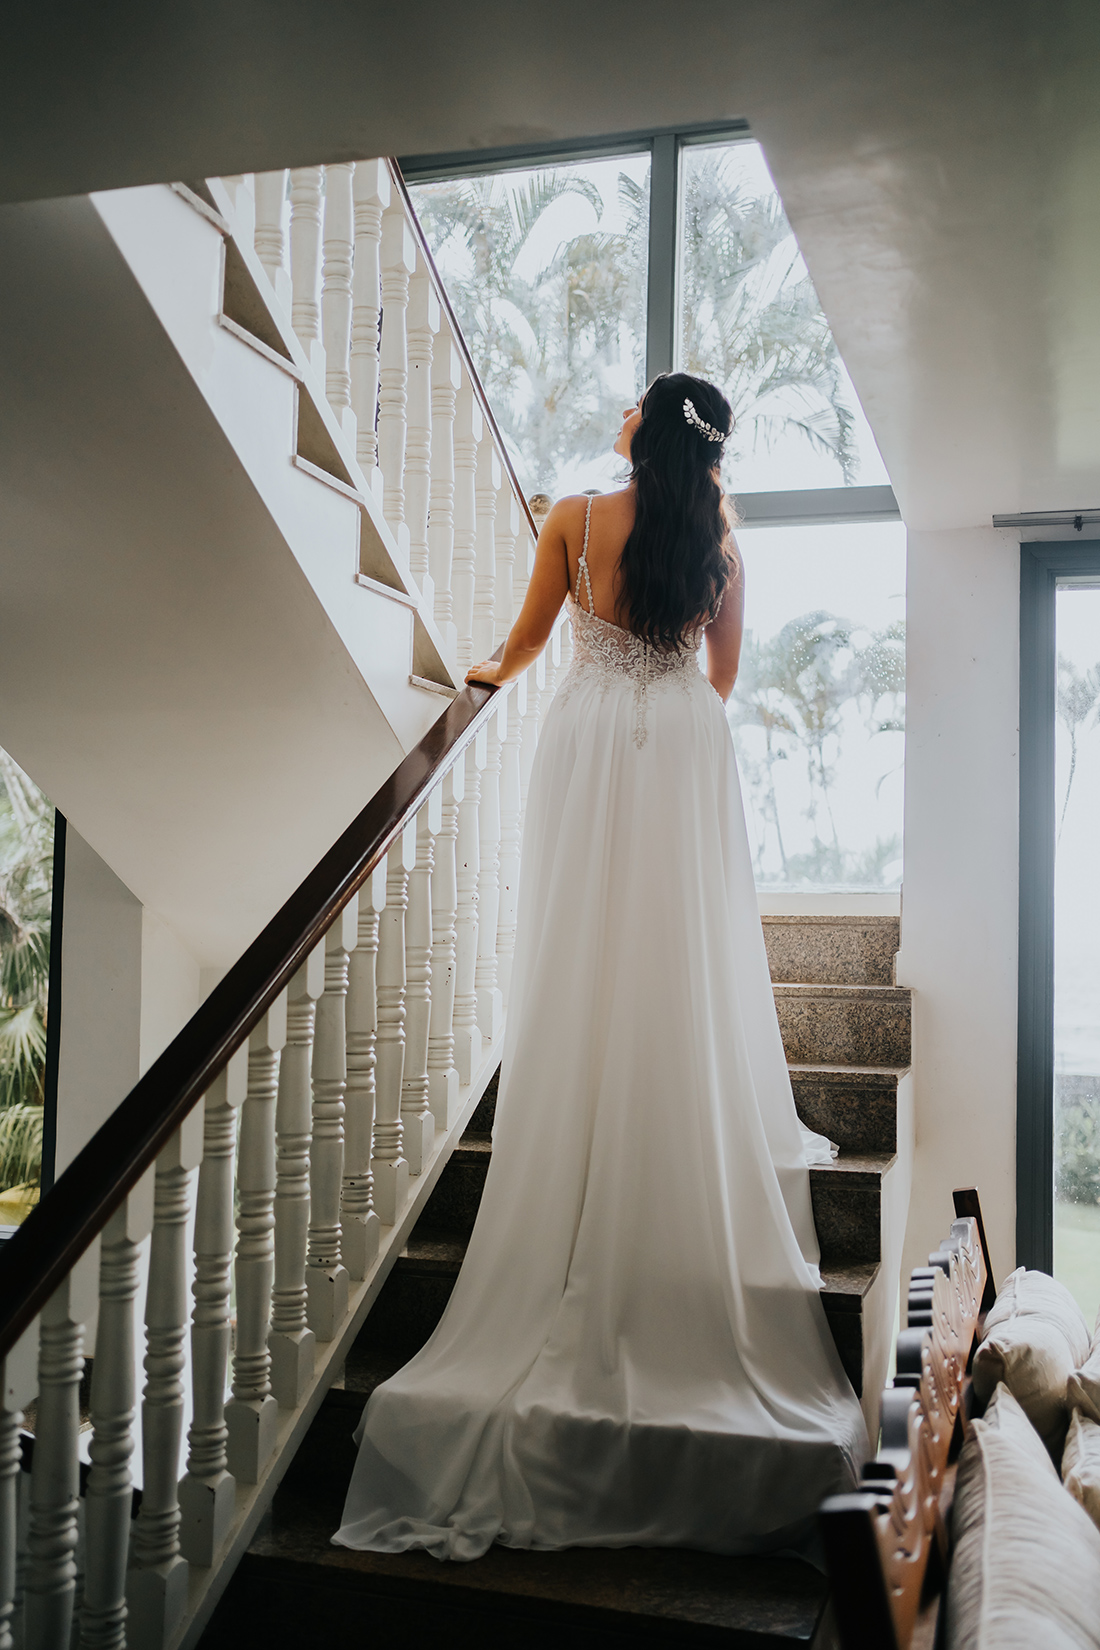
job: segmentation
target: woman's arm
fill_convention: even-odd
[[[705,629],[708,680],[724,703],[728,700],[737,678],[743,634],[744,598],[744,570],[736,542],[730,534],[730,576],[718,615]]]
[[[499,663],[489,660],[474,666],[467,672],[466,680],[491,685],[502,685],[519,675],[537,659],[546,645],[569,588],[568,569],[564,524],[576,510],[577,499],[563,499],[553,507],[546,518],[538,538],[534,566],[521,611],[510,631]]]

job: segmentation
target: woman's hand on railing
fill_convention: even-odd
[[[502,686],[505,679],[501,674],[502,665],[500,661],[494,660],[488,660],[469,668],[464,679],[468,683],[496,687]]]

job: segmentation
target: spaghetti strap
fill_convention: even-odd
[[[593,495],[590,494],[587,501],[583,547],[578,566],[576,592],[574,598],[578,606],[583,607],[580,599],[582,575],[586,587],[588,602],[587,611],[594,612],[594,603],[591,582],[587,562],[587,554],[589,541],[590,523]]]

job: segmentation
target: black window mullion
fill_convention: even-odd
[[[647,310],[646,383],[650,382],[660,373],[673,371],[675,352],[677,243],[680,141],[675,133],[661,133],[653,138],[651,156]]]

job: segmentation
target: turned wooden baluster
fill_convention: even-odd
[[[322,166],[294,168],[291,172],[291,237],[292,325],[308,356],[316,360],[321,348],[320,337],[321,196]]]
[[[270,1384],[271,1359],[268,1343],[271,1315],[274,1265],[274,1203],[277,1180],[276,1151],[276,1115],[280,1055],[286,1040],[286,997],[281,993],[250,1035],[247,1056],[247,1094],[242,1107],[237,1178],[239,1206],[237,1248],[235,1266],[237,1319],[233,1365],[232,1398],[225,1406],[228,1468],[240,1483],[257,1483],[274,1446],[279,1406]]]
[[[408,826],[387,854],[385,905],[380,914],[378,963],[377,968],[376,1113],[373,1165],[376,1207],[382,1224],[395,1225],[407,1199],[409,1166],[403,1150],[401,1106],[405,1044],[405,923],[408,875],[415,861],[415,826]]]
[[[461,670],[476,662],[472,654],[475,586],[475,563],[477,532],[476,481],[478,449],[483,433],[483,418],[471,382],[465,374],[457,397],[454,442],[455,493],[454,500],[454,543],[451,580],[453,600],[453,615],[457,637],[457,656]]]
[[[355,232],[350,363],[351,404],[357,420],[357,458],[369,477],[378,463],[376,420],[378,411],[380,322],[380,251],[383,213],[391,198],[391,181],[384,159],[358,161],[353,178],[353,191]]]
[[[486,430],[478,448],[475,482],[476,535],[475,546],[475,585],[472,636],[473,657],[476,661],[490,657],[496,644],[495,590],[496,586],[496,522],[498,493],[501,482],[501,469],[490,432]]]
[[[371,1166],[376,1090],[377,962],[379,943],[379,914],[385,902],[385,871],[381,867],[373,872],[359,892],[357,942],[349,960],[347,1011],[347,1085],[345,1101],[345,1149],[341,1212],[342,1257],[352,1280],[363,1281],[378,1257],[380,1222],[374,1204],[374,1180]]]
[[[21,1458],[20,1432],[24,1417],[21,1409],[4,1407],[0,1409],[0,1650],[13,1650],[12,1622],[16,1587],[16,1557],[18,1545],[18,1495]],[[1,1383],[6,1387],[6,1372],[0,1364]]]
[[[509,480],[506,476],[499,492],[495,529],[496,555],[496,584],[494,604],[494,647],[505,639],[518,612],[515,596],[515,563],[520,521],[519,507]]]
[[[497,710],[485,728],[486,756],[481,782],[479,817],[478,937],[475,982],[478,1024],[486,1044],[495,1042],[503,1027],[503,1001],[498,982],[497,947],[500,894],[500,845],[501,823],[500,790],[502,733],[507,727],[508,696],[501,694],[497,703]]]
[[[274,286],[286,263],[286,253],[284,223],[284,208],[286,197],[287,173],[285,169],[254,174],[255,216],[254,244],[257,255],[268,274]]]
[[[378,455],[384,483],[383,506],[385,517],[396,535],[405,521],[404,473],[406,448],[408,363],[406,327],[410,277],[415,270],[416,254],[414,240],[400,200],[395,200],[383,214],[381,252],[382,317],[378,433]]]
[[[44,1307],[40,1320],[37,1412],[30,1492],[27,1570],[23,1609],[24,1650],[59,1650],[70,1643],[76,1590],[79,1493],[77,1443],[79,1428],[79,1385],[83,1367],[84,1326],[77,1318],[71,1274]]]
[[[485,737],[483,729],[461,759],[463,770],[459,782],[462,787],[458,818],[456,857],[457,906],[456,923],[455,1001],[453,1018],[455,1063],[462,1085],[470,1083],[481,1059],[482,1037],[478,1022],[475,978],[478,947],[479,822],[480,766],[485,761]]]
[[[306,1267],[310,1205],[309,1163],[312,1121],[311,1065],[316,1005],[324,987],[324,942],[315,947],[287,987],[287,1040],[281,1053],[276,1111],[276,1178],[272,1322],[268,1342],[271,1359],[270,1381],[273,1394],[281,1408],[298,1408],[314,1374],[315,1334],[307,1323]]]
[[[457,1115],[460,1082],[455,1064],[454,1011],[457,885],[456,880],[456,846],[461,795],[461,769],[451,768],[440,786],[440,823],[435,838],[431,889],[432,911],[432,973],[428,1055],[429,1104],[438,1129],[449,1130]]]
[[[145,1186],[139,1186],[109,1220],[100,1242],[99,1305],[90,1399],[92,1430],[90,1464],[85,1493],[85,1579],[79,1643],[82,1650],[121,1650],[126,1641],[126,1577],[130,1538],[133,1491],[130,1465],[134,1447],[135,1393],[135,1333],[134,1310],[142,1241],[152,1226]]]
[[[434,591],[431,583],[428,529],[432,436],[432,368],[435,336],[440,327],[440,312],[438,300],[426,269],[419,267],[410,284],[408,319],[408,424],[405,469],[405,512],[410,534],[410,568],[426,601],[433,605]]]
[[[146,1380],[142,1408],[143,1496],[133,1528],[127,1588],[127,1643],[134,1650],[164,1650],[176,1633],[186,1611],[188,1567],[179,1550],[180,1513],[178,1491],[184,1392],[182,1376],[187,1325],[187,1232],[193,1173],[201,1157],[203,1107],[197,1106],[162,1151],[156,1164],[153,1223],[146,1304]]]
[[[318,1003],[312,1072],[313,1100],[313,1138],[310,1166],[311,1203],[308,1259],[306,1273],[308,1322],[320,1342],[334,1340],[348,1312],[349,1275],[340,1253],[340,1205],[344,1166],[344,1100],[346,1088],[346,1009],[349,955],[357,943],[358,901],[354,896],[329,929],[325,941],[325,989]]]
[[[230,1343],[230,1276],[234,1230],[234,1162],[238,1109],[244,1100],[247,1081],[247,1053],[240,1049],[207,1093],[203,1106],[203,1149],[196,1200],[192,1326],[191,1332],[193,1408],[186,1473],[179,1485],[181,1553],[191,1562],[209,1567],[225,1536],[235,1506],[235,1481],[227,1469],[224,1403]]]
[[[513,601],[514,611],[518,613],[523,603],[527,590],[533,563],[535,544],[525,518],[521,515],[519,533],[516,541],[513,574]]]
[[[441,821],[440,800],[430,800],[421,809],[416,821],[416,860],[409,877],[405,935],[406,960],[405,1033],[402,1093],[403,1147],[411,1175],[421,1174],[434,1148],[435,1120],[430,1108],[427,1063],[431,1002],[431,954],[432,940],[431,887],[433,864],[432,820]],[[437,786],[432,799],[440,797]]]
[[[455,525],[454,514],[455,486],[454,453],[454,433],[457,393],[461,384],[461,358],[450,332],[444,328],[436,341],[432,366],[432,433],[430,506],[428,530],[430,575],[433,581],[435,618],[446,648],[453,653],[457,647],[452,586],[452,567]]]
[[[522,833],[521,770],[521,749],[528,694],[528,677],[525,673],[518,678],[508,698],[506,709],[507,729],[501,749],[500,802],[499,900],[497,937],[497,981],[504,1004],[508,1001],[515,944]]]
[[[324,167],[325,195],[323,234],[322,307],[323,341],[325,351],[327,399],[341,421],[351,408],[350,345],[352,297],[353,232],[352,180],[355,163],[336,163]]]

